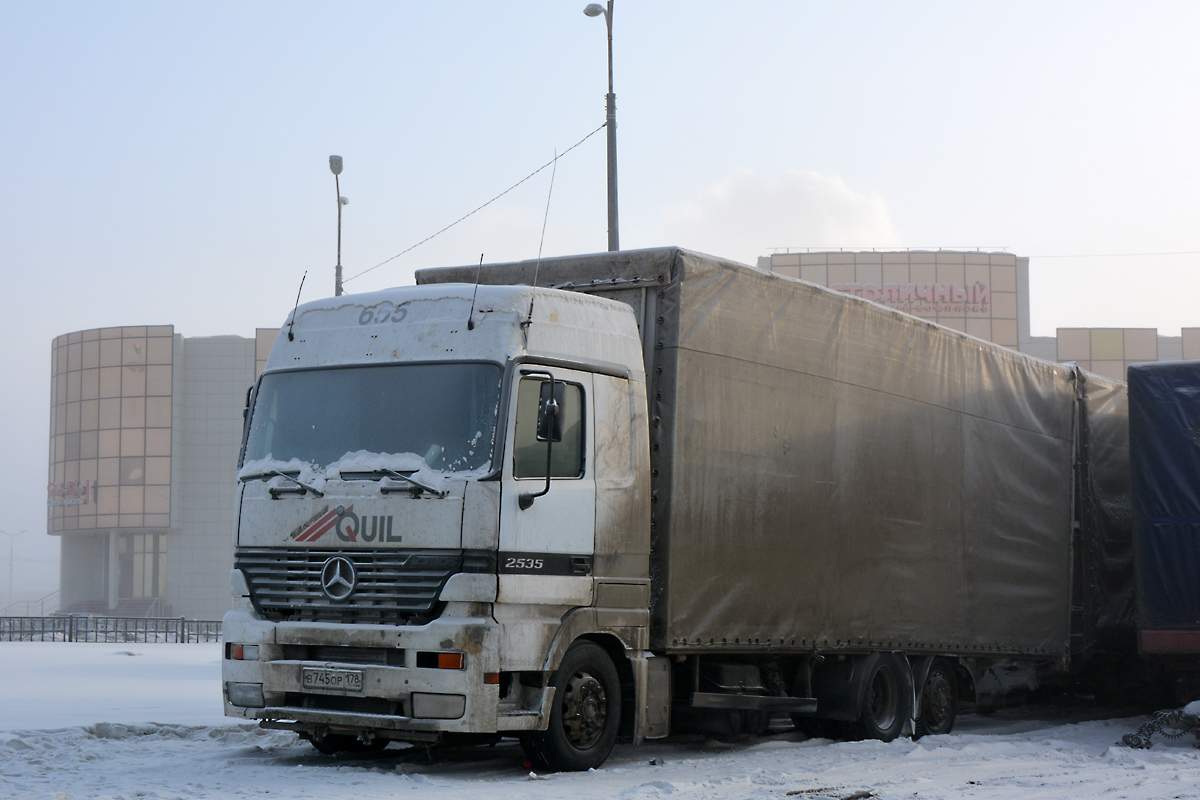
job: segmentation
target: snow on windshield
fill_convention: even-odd
[[[265,458],[253,460],[247,460],[239,470],[237,476],[239,480],[244,480],[281,473],[292,475],[300,482],[319,491],[323,491],[325,487],[325,475],[323,470],[309,462],[303,462],[296,458],[285,460],[274,459],[269,453]],[[283,479],[275,478],[274,483],[278,486]]]
[[[295,476],[297,480],[320,491],[324,491],[327,480],[365,473],[376,473],[386,478],[386,470],[413,477],[420,484],[436,491],[445,491],[450,476],[465,477],[480,477],[488,473],[486,468],[467,471],[433,469],[423,456],[413,453],[392,454],[386,453],[372,453],[362,450],[351,453],[346,453],[339,459],[323,467],[296,459],[285,461],[274,458],[268,454],[266,458],[246,461],[237,474],[239,479],[251,479],[280,472]]]
[[[252,414],[244,464],[238,475],[262,474],[270,469],[293,472],[300,468],[328,476],[336,472],[387,469],[402,472],[427,469],[437,473],[488,471],[495,439],[502,371],[498,365],[487,363],[445,363],[441,364],[398,364],[269,373],[263,376]]]

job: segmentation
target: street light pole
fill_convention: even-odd
[[[596,3],[589,4],[584,10],[585,15],[593,17],[603,14],[606,23],[608,42],[608,93],[606,97],[608,219],[608,251],[619,251],[619,232],[618,209],[616,134],[615,97],[613,82],[612,27],[613,0],[608,0],[606,7]]]
[[[0,529],[0,534],[9,537],[10,546],[9,561],[8,592],[8,601],[5,608],[10,610],[12,605],[13,585],[14,541],[17,536],[27,531],[24,529],[15,534],[11,534]]]
[[[339,179],[343,166],[343,158],[338,155],[330,155],[329,160],[330,168],[335,177],[335,190],[337,194],[338,202],[337,243],[337,262],[335,270],[335,296],[341,296],[343,292],[342,266],[340,260],[342,207],[348,203],[347,198],[341,196]]]

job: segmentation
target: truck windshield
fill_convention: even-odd
[[[263,376],[252,414],[244,461],[248,462],[267,458],[284,462],[294,458],[324,467],[351,453],[418,454],[430,468],[446,471],[469,471],[487,468],[491,461],[496,427],[502,371],[499,365],[482,363],[384,365],[271,373]]]

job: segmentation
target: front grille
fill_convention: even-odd
[[[292,707],[354,713],[389,715],[403,715],[403,703],[382,698],[300,693],[286,693],[285,698],[285,705]]]
[[[448,578],[461,570],[463,556],[460,550],[391,550],[378,552],[317,550],[294,548],[256,548],[238,547],[235,553],[235,566],[245,574],[253,601],[262,613],[272,620],[320,621],[350,623],[419,624],[434,618],[438,609],[438,597]],[[344,556],[354,564],[356,575],[355,589],[345,601],[335,601],[326,596],[321,587],[321,571],[326,562],[334,556]]]

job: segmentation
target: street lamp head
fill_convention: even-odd
[[[340,196],[339,199],[339,203],[343,206],[348,205],[349,201],[345,196]]]
[[[341,174],[343,167],[343,158],[339,155],[331,155],[329,158],[329,163],[331,171],[336,177]]]
[[[583,8],[583,13],[590,17],[595,17],[606,13],[606,8],[598,3],[592,3]]]

